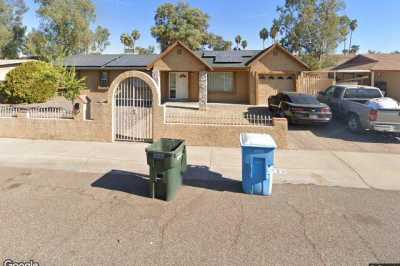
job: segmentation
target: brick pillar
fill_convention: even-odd
[[[206,110],[207,102],[207,72],[205,71],[200,71],[199,74],[199,109],[202,110]]]

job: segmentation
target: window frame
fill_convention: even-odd
[[[99,86],[102,87],[106,87],[110,86],[109,72],[107,71],[100,71],[99,80]],[[103,79],[103,74],[105,73],[106,75],[106,85],[105,85],[102,83]]]
[[[168,98],[171,99],[176,99],[177,76],[177,72],[170,71],[168,75]],[[172,78],[173,76],[174,78],[174,79]],[[174,83],[176,84],[171,84]],[[175,82],[172,82],[173,81]]]
[[[226,93],[231,94],[236,92],[235,79],[236,79],[235,74],[235,72],[231,71],[217,71],[215,72],[208,72],[207,75],[207,89],[208,93]],[[230,90],[226,90],[219,88],[215,88],[209,89],[211,88],[210,83],[210,74],[222,74],[220,73],[224,74],[228,74],[227,73],[231,74],[232,80],[231,82],[232,86]]]

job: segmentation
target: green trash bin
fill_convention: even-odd
[[[187,155],[184,140],[163,138],[146,148],[147,162],[150,168],[150,180],[149,185],[150,197],[169,201],[175,198],[177,191],[182,184],[182,176],[187,167]]]

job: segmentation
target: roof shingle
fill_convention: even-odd
[[[378,70],[385,71],[400,71],[400,54],[362,54],[355,57],[340,65],[336,66],[333,70],[369,70],[380,71]]]
[[[139,55],[127,54],[123,55],[117,54],[115,55],[77,55],[68,57],[64,62],[64,66],[75,67],[104,68],[111,67],[109,68],[126,67],[145,67],[151,64],[156,59],[158,55]],[[213,67],[246,67],[246,64],[249,60],[260,52],[259,50],[245,50],[241,51],[196,51],[195,54],[204,61]]]
[[[64,65],[84,68],[84,67],[93,68],[126,68],[130,67],[145,68],[153,63],[160,55],[147,55],[118,54],[114,55],[78,55],[69,57],[65,60]],[[209,66],[213,68],[246,68],[250,62],[265,52],[276,46],[275,44],[263,50],[242,50],[220,51],[195,51],[192,53]]]

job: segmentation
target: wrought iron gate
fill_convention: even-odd
[[[124,141],[147,142],[152,140],[152,93],[150,88],[142,79],[136,78],[128,78],[120,83],[114,94],[113,101],[113,121],[114,139],[117,141]]]

